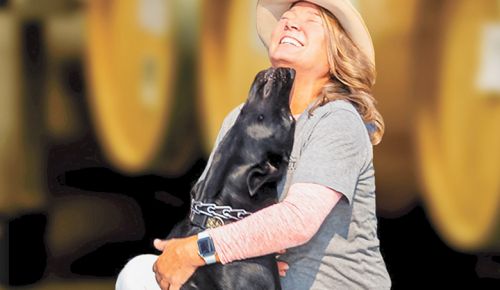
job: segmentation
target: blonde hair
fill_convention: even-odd
[[[326,9],[320,7],[320,14],[323,20],[327,37],[327,54],[330,71],[330,80],[323,88],[322,92],[315,103],[309,111],[310,114],[318,107],[335,100],[346,100],[350,102],[354,105],[364,121],[369,133],[371,142],[374,145],[379,144],[385,131],[385,125],[381,115],[375,106],[376,102],[372,94],[372,88],[375,83],[376,75],[375,67],[365,54],[361,52],[348,36],[334,15]]]

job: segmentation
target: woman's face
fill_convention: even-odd
[[[327,57],[325,28],[320,13],[319,7],[309,2],[298,2],[283,14],[272,34],[269,49],[269,55],[271,63],[273,67],[290,67],[295,69],[299,73],[306,73],[318,75],[320,77],[328,75],[329,71],[329,67]]]

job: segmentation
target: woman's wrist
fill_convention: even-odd
[[[185,256],[189,257],[189,261],[190,261],[192,265],[197,267],[206,265],[205,260],[199,255],[197,239],[197,234],[186,238],[187,242],[186,241],[184,252],[185,250]],[[217,253],[215,253],[216,262],[220,264],[220,259]]]
[[[186,238],[187,241],[185,245],[184,251],[185,256],[189,257],[189,260],[192,265],[198,267],[206,265],[205,260],[203,260],[203,259],[198,252],[198,238],[197,234]],[[215,255],[215,261],[220,264],[220,259],[218,254],[216,252]]]
[[[185,248],[185,256],[187,256],[192,265],[197,267],[205,265],[205,262],[198,252],[197,235],[191,236],[186,238],[187,242]]]

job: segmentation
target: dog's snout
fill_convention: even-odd
[[[280,68],[274,68],[272,67],[268,69],[265,72],[264,78],[267,80],[271,80],[275,78],[278,73],[279,75],[279,72]]]
[[[265,86],[269,83],[281,82],[289,85],[293,83],[295,78],[296,73],[294,69],[293,68],[281,67],[275,68],[271,67],[264,71],[261,71],[258,75],[256,79],[260,79],[261,81],[264,85]]]
[[[274,71],[277,76],[281,79],[284,80],[293,81],[295,77],[295,71],[293,68],[281,67],[279,68],[278,68]]]

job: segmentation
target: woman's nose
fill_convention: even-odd
[[[286,22],[285,29],[288,30],[300,30],[300,25],[294,20],[290,19]]]

